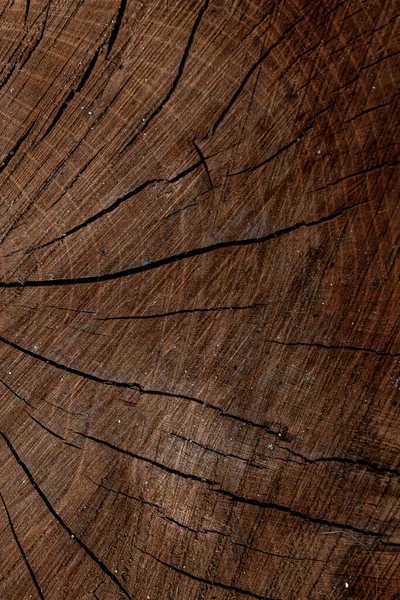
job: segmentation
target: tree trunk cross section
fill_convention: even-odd
[[[399,5],[393,0],[145,0],[25,0],[2,0],[0,8],[0,393],[0,600],[400,600],[400,472],[399,115]]]

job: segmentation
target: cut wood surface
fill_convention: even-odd
[[[0,298],[0,600],[400,600],[400,487],[399,100],[399,3],[389,0],[119,0],[1,0],[0,15]]]

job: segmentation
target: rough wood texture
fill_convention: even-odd
[[[399,543],[399,432],[400,348],[398,131],[399,121],[397,2],[389,0],[296,1],[232,0],[108,0],[1,0],[0,252],[1,256],[0,404],[0,600],[201,600],[312,600],[323,599],[398,600],[400,596]]]

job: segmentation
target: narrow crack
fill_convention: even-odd
[[[371,112],[373,112],[382,108],[390,105],[392,102],[386,102],[388,103],[383,103],[362,111],[354,116],[343,121],[344,125],[355,120]]]
[[[147,129],[150,124],[162,110],[170,99],[177,88],[181,78],[183,75],[186,63],[198,29],[209,4],[209,0],[205,0],[199,11],[191,31],[178,68],[177,73],[168,91],[156,108],[155,108],[136,133],[125,145],[121,150],[121,154],[131,147],[138,137]]]
[[[251,76],[256,70],[266,59],[272,52],[275,49],[281,44],[290,33],[300,22],[304,20],[304,16],[303,16],[285,30],[275,43],[272,44],[250,68],[239,86],[234,93],[228,103],[219,116],[213,125],[211,131],[211,135],[214,135],[216,131],[223,121],[239,97]]]
[[[256,170],[264,166],[272,161],[287,150],[297,143],[303,138],[306,133],[312,129],[313,125],[311,124],[304,129],[291,141],[282,147],[273,154],[264,160],[257,164],[246,168],[234,173],[228,173],[227,177],[232,177],[255,171]]]
[[[1,379],[0,378],[0,383],[6,387],[16,398],[23,402],[31,408],[34,409],[37,408],[33,405],[27,400],[21,396],[16,392],[7,384]]]
[[[385,167],[394,167],[400,164],[400,161],[393,162],[384,162],[378,165],[372,166],[339,178],[323,186],[311,191],[317,192],[338,184],[349,179],[353,178],[381,169]]]
[[[278,447],[294,456],[299,458],[308,464],[333,463],[343,464],[349,466],[359,466],[377,475],[391,475],[400,476],[400,471],[397,469],[385,466],[378,465],[364,458],[354,459],[343,457],[319,457],[312,459],[287,447],[277,444]]]
[[[92,381],[105,385],[132,389],[136,390],[141,394],[146,395],[144,394],[178,398],[195,402],[201,405],[206,404],[199,399],[181,394],[176,394],[166,391],[151,390],[142,387],[139,383],[135,382],[130,383],[102,378],[97,376],[57,362],[34,352],[0,336],[0,342],[1,342],[23,353],[44,363],[67,372]]]
[[[349,345],[333,345],[320,343],[316,342],[310,343],[298,341],[294,342],[279,341],[275,339],[266,339],[265,341],[268,343],[279,345],[287,347],[298,347],[319,348],[325,350],[338,350],[373,354],[380,357],[386,357],[395,358],[400,357],[400,353],[394,353],[386,351],[381,351],[369,348]]]
[[[137,390],[142,395],[146,395],[161,396],[180,399],[196,403],[206,409],[212,410],[220,416],[234,420],[242,424],[262,429],[268,434],[275,436],[279,436],[284,439],[282,433],[270,429],[267,424],[257,422],[226,412],[221,408],[215,405],[191,396],[159,390],[148,389],[143,387],[137,382],[128,383],[105,379],[60,363],[31,351],[1,336],[0,341],[20,352],[51,366],[83,378],[105,385],[131,389]]]
[[[147,315],[127,316],[96,317],[95,320],[102,321],[135,320],[143,320],[156,319],[185,314],[212,312],[237,311],[248,310],[256,308],[268,306],[269,303],[255,303],[250,305],[238,306],[204,307],[188,309],[183,309],[161,313]]]
[[[275,598],[268,598],[264,595],[260,595],[239,587],[222,583],[214,580],[201,577],[163,561],[159,558],[147,551],[141,549],[142,553],[150,557],[163,566],[171,570],[192,580],[227,591],[238,593],[256,600],[278,600]]]
[[[288,514],[296,518],[316,524],[340,528],[344,530],[348,530],[368,536],[380,538],[383,534],[379,532],[368,530],[346,523],[339,522],[313,516],[312,515],[295,510],[287,506],[269,502],[260,501],[253,498],[248,498],[229,491],[218,489],[217,492],[223,496],[230,498],[232,501],[243,504],[254,506],[265,509],[269,509]]]
[[[214,448],[200,443],[194,440],[187,438],[184,436],[176,433],[170,432],[170,436],[180,439],[190,445],[192,445],[200,448],[215,455],[220,456],[227,459],[231,458],[239,461],[245,463],[247,467],[265,471],[269,467],[250,462],[250,458],[245,458],[236,454],[220,451]],[[277,456],[270,455],[268,457],[268,461],[279,461],[287,463],[296,464],[302,464],[297,461],[285,459]]]
[[[63,437],[52,430],[37,419],[32,415],[29,413],[27,413],[30,418],[39,426],[48,433],[54,437],[59,440],[64,444],[72,447],[81,450],[81,448],[70,442]]]

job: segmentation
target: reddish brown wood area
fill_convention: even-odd
[[[0,600],[400,600],[399,521],[400,464],[399,197],[399,3],[388,0],[1,0],[0,15],[0,195]]]

